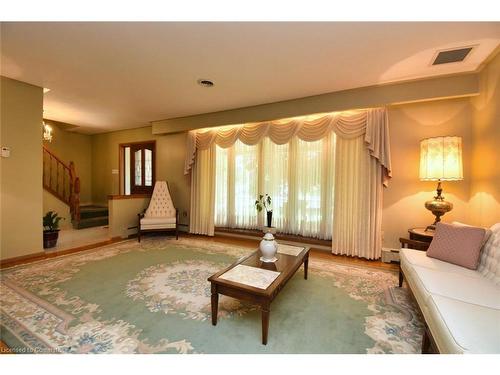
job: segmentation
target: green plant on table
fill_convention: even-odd
[[[268,212],[272,212],[271,205],[272,201],[271,197],[267,194],[263,195],[261,194],[257,200],[255,202],[255,206],[258,212],[260,213],[264,209]]]

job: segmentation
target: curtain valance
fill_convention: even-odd
[[[376,158],[384,170],[384,185],[387,186],[388,180],[391,176],[391,166],[387,110],[383,108],[331,113],[314,119],[300,118],[222,127],[190,131],[188,136],[187,147],[187,153],[185,163],[185,174],[188,174],[194,162],[197,150],[205,150],[211,147],[214,143],[223,148],[227,148],[233,145],[238,139],[248,145],[254,145],[260,142],[264,137],[269,137],[275,144],[284,144],[290,141],[292,137],[296,136],[302,140],[311,142],[324,138],[330,131],[334,131],[338,137],[346,139],[356,138],[364,134],[365,143],[372,157]]]

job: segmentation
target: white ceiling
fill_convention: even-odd
[[[44,117],[81,126],[77,131],[91,133],[144,126],[151,121],[261,104],[383,83],[449,74],[475,71],[500,43],[500,23],[339,23],[126,23],[1,23],[1,75],[51,89],[44,97]],[[429,65],[437,50],[470,45],[478,45],[464,62],[433,66]],[[216,82],[213,88],[202,88],[195,82],[200,78],[207,78]]]

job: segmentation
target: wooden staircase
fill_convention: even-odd
[[[100,206],[92,205],[86,206],[80,206],[80,220],[77,222],[73,221],[73,225],[75,229],[80,229],[99,226],[103,226],[108,225],[108,208]]]
[[[44,146],[43,149],[43,188],[61,201],[68,205],[70,209],[72,223],[74,228],[79,229],[107,225],[108,223],[108,208],[99,206],[80,206],[80,179],[76,175],[74,162],[70,161],[68,165]]]

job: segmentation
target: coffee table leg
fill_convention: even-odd
[[[269,324],[270,308],[270,304],[268,303],[261,306],[262,314],[262,343],[263,345],[267,345],[268,334]]]
[[[218,309],[218,294],[217,287],[214,283],[211,286],[211,303],[212,321],[212,325],[216,325],[217,323]]]
[[[307,281],[308,275],[308,267],[309,255],[307,255],[304,260],[304,279],[306,279]]]

